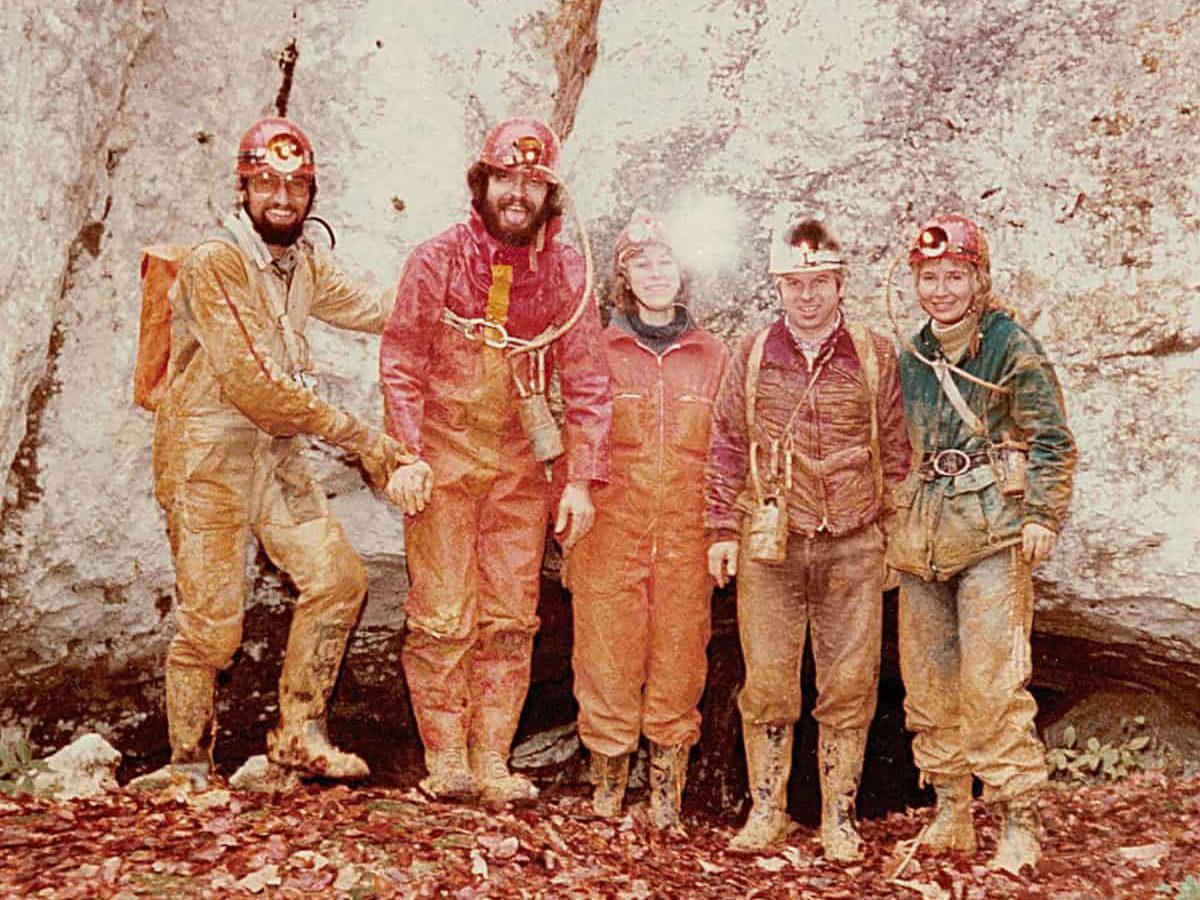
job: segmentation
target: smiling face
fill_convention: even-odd
[[[784,312],[793,331],[804,341],[814,341],[824,336],[836,319],[837,311],[844,294],[843,282],[834,271],[793,272],[778,276],[776,282]]]
[[[289,246],[300,236],[312,197],[312,183],[307,177],[299,175],[282,175],[266,169],[246,178],[245,208],[255,228],[268,246],[277,248]]]
[[[673,306],[681,287],[681,275],[676,261],[669,248],[660,243],[650,243],[629,256],[622,265],[631,291],[635,297],[642,319],[660,318],[666,312],[669,321],[673,313]]]
[[[941,257],[918,263],[915,270],[916,289],[921,308],[939,325],[948,326],[958,323],[966,316],[972,307],[977,288],[975,267],[966,261],[954,258]]]
[[[528,244],[546,218],[545,211],[550,185],[544,180],[519,172],[507,169],[491,169],[488,174],[487,187],[481,212],[488,230],[495,238],[509,244],[519,246]]]

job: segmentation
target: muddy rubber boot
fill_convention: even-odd
[[[169,741],[172,749],[171,762],[157,770],[132,780],[127,787],[132,791],[171,792],[181,795],[206,791],[211,787],[214,770],[212,754],[216,731],[214,707],[215,670],[196,667],[167,664],[165,676],[165,686]]]
[[[419,788],[432,799],[450,801],[472,801],[479,797],[481,787],[470,769],[466,749],[452,749],[437,751],[425,750],[425,762],[428,774],[419,783]]]
[[[988,864],[988,869],[1005,871],[1019,876],[1023,868],[1035,869],[1041,853],[1042,826],[1037,808],[1035,792],[1027,792],[1007,801],[1001,801],[996,804],[1000,820],[1000,838],[996,853]]]
[[[923,839],[923,846],[932,853],[955,851],[972,855],[978,848],[971,810],[972,780],[970,775],[946,779],[931,779],[937,798],[935,815]]]
[[[307,775],[336,780],[356,780],[368,776],[370,772],[366,762],[358,755],[340,750],[329,741],[323,720],[309,719],[301,721],[289,720],[269,732],[267,738],[267,757],[271,763]]]
[[[598,816],[612,818],[620,816],[623,798],[626,790],[629,772],[629,754],[621,754],[614,756],[608,756],[592,751],[590,762],[590,768],[593,785],[592,810]]]
[[[862,860],[862,842],[856,827],[855,805],[866,741],[866,729],[833,729],[823,726],[819,729],[818,758],[822,808],[820,835],[826,859],[840,864]]]
[[[361,756],[340,750],[330,742],[326,730],[325,717],[327,702],[336,681],[349,632],[347,626],[313,621],[298,611],[293,618],[279,684],[280,723],[267,736],[267,757],[271,763],[306,775],[337,780],[355,780],[369,776],[369,768]]]
[[[769,852],[781,846],[790,831],[791,823],[786,811],[787,787],[792,760],[793,728],[791,723],[785,725],[743,726],[752,808],[744,825],[729,843],[730,852],[751,854]]]
[[[172,762],[154,771],[131,780],[126,787],[130,791],[176,796],[180,799],[193,794],[203,793],[212,787],[213,773],[210,763],[205,762]]]
[[[690,747],[685,745],[663,746],[650,741],[649,796],[649,818],[653,828],[666,829],[679,825],[683,791],[686,783],[687,765]]]
[[[484,802],[495,805],[536,799],[539,792],[530,779],[522,775],[510,772],[507,763],[507,754],[496,751],[482,750],[472,748],[470,752],[470,768],[479,784]]]

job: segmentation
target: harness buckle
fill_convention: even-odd
[[[473,318],[464,321],[463,334],[468,340],[481,342],[488,347],[502,350],[507,348],[512,341],[503,323],[491,321],[485,318]]]
[[[971,457],[963,451],[956,448],[939,450],[931,459],[931,468],[937,475],[945,477],[953,477],[962,474],[971,468]]]

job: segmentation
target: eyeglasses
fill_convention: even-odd
[[[251,177],[248,181],[250,190],[260,195],[269,196],[277,192],[281,184],[285,189],[289,198],[300,199],[308,195],[311,190],[311,181],[307,177],[294,175],[282,176],[269,171],[262,171]]]

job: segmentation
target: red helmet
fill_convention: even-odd
[[[936,215],[923,226],[910,248],[909,257],[910,265],[915,265],[923,260],[943,257],[962,260],[974,265],[986,274],[990,268],[990,256],[987,241],[978,225],[961,214],[947,213]]]
[[[244,134],[239,145],[236,170],[236,175],[250,177],[268,169],[284,175],[300,175],[315,179],[316,173],[314,154],[310,141],[300,128],[288,119],[277,117],[267,117],[253,124]]]
[[[618,265],[650,244],[660,244],[670,248],[670,242],[661,221],[644,208],[638,208],[633,213],[630,220],[617,237],[614,249],[615,258]]]
[[[532,118],[514,118],[501,123],[490,130],[484,141],[479,157],[480,162],[497,169],[523,169],[532,179],[552,182],[558,180],[541,169],[549,169],[556,172],[560,161],[561,149],[559,138],[547,124]]]

